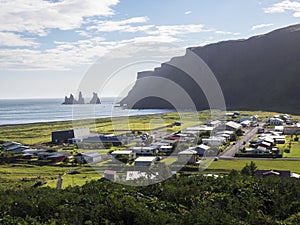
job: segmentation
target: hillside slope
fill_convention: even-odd
[[[222,89],[225,98],[227,109],[232,110],[260,110],[286,112],[296,114],[300,114],[300,106],[299,102],[300,92],[300,24],[270,32],[267,34],[250,38],[246,40],[229,41],[212,44],[202,47],[194,47],[188,48],[202,58],[214,73]],[[197,86],[193,80],[182,71],[168,64],[164,64],[152,72],[148,71],[139,73],[137,82],[126,98],[123,99],[121,103],[126,104],[131,108],[145,109],[146,108],[172,108],[172,105],[161,99],[153,97],[144,98],[136,102],[137,97],[149,93],[158,93],[164,90],[164,82],[150,84],[141,77],[159,77],[168,79],[174,81],[184,89],[193,100],[198,110],[207,109],[208,105],[207,101],[201,89]]]

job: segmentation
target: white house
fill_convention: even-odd
[[[282,134],[284,130],[284,126],[275,126],[275,132],[277,132],[281,134]]]
[[[279,126],[283,125],[284,121],[282,119],[273,117],[274,118],[270,118],[269,121],[270,125],[273,126]]]
[[[250,127],[252,123],[252,121],[250,120],[245,120],[241,122],[242,127]]]
[[[164,146],[160,146],[160,151],[163,153],[167,153],[172,152],[173,148],[173,146],[166,145]]]
[[[210,127],[216,128],[222,125],[222,122],[218,120],[216,120],[209,122],[207,125]]]
[[[146,178],[155,179],[158,174],[154,175],[156,174],[151,174],[151,176],[148,172],[148,175],[146,172],[136,171],[127,171],[126,177],[126,181],[141,179]]]
[[[136,158],[136,154],[131,150],[117,150],[119,151],[114,151],[111,153],[112,159],[112,163],[119,163],[121,162],[117,159],[120,157],[125,157],[129,160]]]
[[[196,131],[200,134],[201,133],[209,132],[210,134],[214,129],[214,127],[205,126],[202,126],[198,127],[190,127],[186,128],[186,131]]]
[[[160,147],[156,146],[152,146],[148,147],[133,147],[131,150],[137,155],[153,155],[157,153],[158,153],[158,148]]]
[[[135,166],[140,167],[149,167],[154,165],[157,160],[157,157],[139,157],[134,161],[135,165]]]
[[[221,137],[213,137],[206,139],[202,139],[202,143],[206,145],[213,146],[219,146],[225,144],[227,142],[225,138]]]
[[[225,124],[226,126],[226,130],[232,131],[236,131],[242,128],[242,125],[233,121],[229,121]]]

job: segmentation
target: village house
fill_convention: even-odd
[[[284,178],[289,178],[291,177],[291,173],[290,171],[282,170],[256,170],[254,174],[254,176],[263,178],[272,176]]]
[[[126,181],[130,181],[135,180],[148,178],[153,180],[154,179],[155,179],[158,174],[154,175],[156,174],[150,174],[145,172],[137,171],[127,171],[126,177]]]
[[[138,157],[134,162],[136,167],[149,167],[154,165],[157,160],[157,157]]]
[[[206,151],[207,151],[212,147],[210,147],[206,145],[202,144],[200,145],[199,145],[193,148],[192,149],[196,151],[199,156],[203,156],[204,155]]]
[[[242,127],[246,128],[244,127],[250,127],[251,126],[253,122],[250,120],[245,120],[240,123],[242,126]]]
[[[242,128],[242,125],[233,121],[228,121],[225,125],[225,129],[231,131],[236,131]]]
[[[172,152],[173,148],[173,146],[166,145],[164,146],[160,146],[159,151],[160,149],[160,152],[164,153],[168,153]]]
[[[222,122],[218,120],[215,120],[210,122],[206,125],[209,127],[216,128],[222,125]]]
[[[157,146],[151,146],[147,147],[141,146],[143,147],[133,147],[131,150],[137,155],[154,155],[158,153],[159,147]]]
[[[94,152],[87,152],[83,153],[79,153],[73,157],[80,163],[84,163],[82,164],[86,163],[90,164],[97,163],[101,161],[102,161],[102,155],[98,153]]]
[[[75,135],[74,137],[74,130],[64,130],[60,131],[56,131],[52,132],[52,143],[54,144],[58,144],[67,143],[73,139],[74,139]]]
[[[198,132],[198,136],[199,135],[203,133],[208,133],[210,135],[213,131],[215,128],[216,127],[203,126],[199,126],[201,127],[190,127],[186,128],[186,131],[194,131]]]
[[[12,145],[12,146],[7,148],[6,151],[13,153],[20,153],[24,150],[29,149],[29,147],[21,145]]]
[[[275,126],[275,127],[274,131],[280,134],[283,134],[284,130],[284,126]]]
[[[20,146],[21,144],[17,142],[9,142],[5,143],[2,145],[5,149],[16,146]]]
[[[131,150],[117,150],[119,151],[114,151],[111,153],[112,159],[112,163],[120,163],[124,160],[120,160],[120,158],[125,159],[127,162],[136,158],[136,154]]]
[[[285,126],[283,132],[284,135],[296,135],[300,134],[300,126]]]
[[[226,144],[226,142],[227,142],[225,138],[221,137],[210,137],[212,138],[202,139],[202,143],[206,145],[213,146],[220,146],[224,144]]]
[[[198,154],[197,151],[196,151],[192,149],[189,149],[182,151],[178,153],[178,161],[179,163],[188,164],[195,164],[197,161]]]
[[[269,124],[272,126],[279,126],[283,125],[284,121],[282,119],[273,117],[269,119]]]

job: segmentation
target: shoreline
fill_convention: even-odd
[[[0,128],[3,127],[23,126],[30,125],[48,124],[61,123],[68,123],[76,121],[80,121],[97,120],[113,118],[117,118],[132,117],[136,117],[154,115],[162,115],[175,112],[177,111],[172,111],[170,110],[169,112],[151,113],[147,114],[143,114],[139,115],[140,114],[127,116],[126,115],[113,117],[113,116],[102,117],[94,118],[79,119],[77,120],[73,119],[69,120],[64,120],[46,121],[35,122],[23,123],[5,124],[0,124]],[[150,109],[153,110],[159,110],[157,109]]]

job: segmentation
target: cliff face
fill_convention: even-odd
[[[210,68],[216,77],[222,89],[225,98],[227,109],[234,110],[260,110],[284,112],[300,114],[300,106],[299,102],[300,92],[300,25],[296,25],[274,31],[265,35],[253,37],[246,40],[228,41],[209,45],[202,47],[194,47],[189,49],[203,59],[203,60]],[[150,86],[148,81],[156,77],[165,78],[173,81],[183,88],[192,98],[198,110],[208,109],[208,105],[205,97],[203,93],[193,80],[182,71],[168,64],[164,64],[152,72],[146,72],[139,74],[138,78],[147,77],[147,79],[138,79],[135,85],[126,98],[121,103],[129,105],[129,107],[142,109],[149,108],[172,108],[172,106],[165,101],[154,97],[143,98],[139,101],[135,102],[138,97],[147,92],[158,93],[164,89],[164,82],[154,83]],[[187,56],[183,56],[180,60]]]

